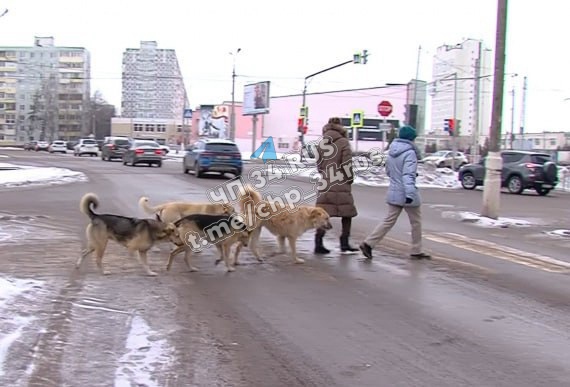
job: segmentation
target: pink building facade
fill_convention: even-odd
[[[416,94],[413,89],[417,82],[411,82],[407,84],[397,84],[370,88],[306,94],[306,104],[309,109],[308,131],[304,138],[306,142],[318,139],[322,133],[322,128],[331,116],[349,119],[353,111],[364,111],[364,119],[374,123],[374,128],[369,126],[368,131],[380,130],[378,122],[383,120],[378,111],[378,104],[382,101],[387,100],[393,105],[393,111],[387,119],[392,126],[397,127],[407,122],[407,106],[415,101],[417,106],[417,117],[421,120],[425,111],[425,100],[426,88],[419,87]],[[302,95],[291,95],[287,96],[272,97],[270,103],[270,113],[263,116],[262,127],[262,140],[272,136],[277,152],[288,152],[298,149],[298,134],[297,127],[302,101]],[[378,141],[372,141],[371,137],[363,141],[359,140],[359,149],[364,150],[378,146]],[[243,151],[251,151],[251,144],[244,144]],[[416,125],[421,133],[423,122],[418,121]],[[242,131],[242,135],[251,135]],[[418,90],[422,89],[423,93]]]

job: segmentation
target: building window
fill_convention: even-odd
[[[143,130],[143,124],[134,124],[134,131],[137,132],[142,132]]]
[[[164,124],[157,124],[157,132],[166,132],[166,125]]]
[[[556,146],[556,139],[550,139],[550,145],[552,146]]]
[[[145,131],[150,132],[154,132],[155,130],[155,128],[154,124],[145,124]]]
[[[540,145],[540,139],[535,139],[534,143],[535,141],[535,145]]]
[[[180,133],[182,132],[182,125],[177,125],[177,132]]]

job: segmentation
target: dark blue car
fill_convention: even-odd
[[[239,177],[242,173],[243,165],[241,152],[235,142],[221,139],[201,139],[186,148],[186,153],[183,160],[183,169],[184,173],[188,173],[193,170],[196,177],[202,177],[205,173],[214,172],[222,174],[229,173]]]

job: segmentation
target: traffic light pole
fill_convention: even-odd
[[[307,86],[308,80],[318,75],[340,67],[354,62],[354,60],[349,60],[336,65],[317,72],[313,74],[309,75],[304,78],[304,85],[302,97],[302,107],[306,107],[306,100]],[[299,139],[301,146],[300,152],[302,160],[302,150],[304,145],[304,137],[303,128],[298,128],[299,135]],[[305,124],[308,125],[308,115],[306,118]]]

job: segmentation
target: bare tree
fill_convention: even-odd
[[[110,135],[111,129],[111,120],[115,115],[115,107],[107,102],[100,91],[96,91],[89,101],[89,105],[87,111],[88,126],[90,129],[90,133],[94,135],[98,140]]]

